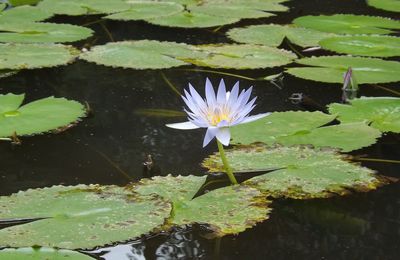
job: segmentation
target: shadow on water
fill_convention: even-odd
[[[183,103],[179,96],[166,84],[165,77],[180,91],[190,82],[202,91],[206,76],[216,83],[222,76],[205,72],[196,72],[184,69],[197,69],[193,66],[166,70],[145,70],[141,71],[109,68],[81,61],[66,66],[50,69],[23,71],[14,76],[0,80],[0,93],[26,93],[26,102],[52,95],[89,103],[94,115],[86,118],[75,127],[57,135],[45,135],[22,138],[23,145],[13,146],[6,142],[0,142],[0,195],[7,195],[22,190],[59,184],[72,185],[80,183],[93,183],[126,185],[129,181],[141,179],[143,172],[143,163],[149,154],[160,169],[162,174],[202,175],[204,171],[200,166],[202,158],[217,150],[213,144],[202,150],[203,131],[178,131],[164,127],[166,123],[176,122],[175,118],[146,117],[134,112],[138,109],[157,108],[175,110],[181,110]],[[373,192],[323,200],[296,201],[292,200],[279,200],[274,202],[270,219],[254,228],[235,236],[227,236],[216,242],[203,237],[198,226],[186,229],[179,229],[143,240],[98,249],[91,252],[101,259],[212,259],[216,251],[215,245],[219,243],[219,259],[397,259],[400,252],[400,184],[392,184]],[[216,33],[203,29],[178,29],[159,27],[140,22],[126,22],[106,21],[105,25],[114,40],[139,39],[155,39],[198,44],[205,43],[230,42],[223,33],[230,28],[253,24],[272,23],[284,24],[301,15],[347,13],[379,15],[396,18],[394,14],[367,7],[363,0],[343,1],[323,0],[293,1],[286,4],[291,6],[291,11],[274,17],[256,20],[246,20],[234,25],[224,27]],[[289,99],[293,93],[303,93],[323,106],[332,102],[340,102],[342,94],[339,85],[312,82],[285,75],[278,87],[270,82],[240,79],[242,88],[254,85],[258,103],[255,112],[297,110],[306,108],[293,104]],[[351,153],[356,156],[365,154],[373,158],[399,159],[399,136],[387,134],[375,145]],[[399,177],[400,165],[374,162],[361,163],[387,176]],[[220,70],[255,78],[280,73],[282,69],[244,71]],[[361,96],[388,96],[395,95],[380,88],[361,85]],[[95,45],[109,41],[109,36],[98,23],[89,26],[96,31],[97,39],[92,39]],[[79,24],[89,23],[97,17],[85,18],[58,17],[53,21],[63,21]],[[239,79],[232,76],[223,76],[229,87]],[[83,47],[85,43],[80,42],[76,46]],[[385,83],[384,87],[395,87]]]

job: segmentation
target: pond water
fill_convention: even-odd
[[[23,71],[11,77],[0,79],[0,93],[26,93],[26,102],[53,95],[88,103],[93,113],[76,126],[62,133],[22,138],[23,145],[15,146],[0,141],[0,195],[8,195],[17,191],[60,184],[67,185],[99,183],[123,185],[143,177],[143,162],[147,154],[151,154],[160,170],[160,174],[202,175],[207,171],[199,166],[202,160],[217,149],[215,144],[202,148],[203,131],[179,131],[165,127],[166,123],[177,122],[179,118],[153,117],[139,113],[140,109],[155,108],[182,110],[183,100],[166,84],[165,77],[181,92],[189,82],[202,91],[207,76],[215,85],[223,77],[228,87],[240,80],[241,87],[254,86],[254,95],[258,97],[254,114],[268,111],[315,110],[319,107],[292,104],[289,98],[293,93],[303,93],[323,107],[327,104],[340,101],[342,95],[340,85],[308,81],[285,75],[277,86],[266,81],[253,81],[205,72],[189,71],[197,67],[191,66],[165,70],[135,70],[110,68],[83,61],[77,61],[69,65],[57,68]],[[270,219],[236,236],[227,236],[219,240],[205,238],[203,228],[196,226],[156,235],[147,238],[96,250],[90,253],[101,259],[210,259],[214,257],[222,259],[397,259],[400,252],[400,183],[395,183],[368,193],[355,193],[347,196],[328,199],[298,200],[274,200]],[[377,15],[396,18],[396,14],[367,7],[364,0],[339,1],[335,0],[294,0],[285,4],[292,10],[273,17],[255,20],[246,20],[231,26],[225,26],[217,33],[204,29],[176,29],[151,25],[144,22],[119,22],[109,21],[105,24],[115,41],[131,39],[152,39],[196,44],[230,42],[223,33],[230,28],[253,24],[274,23],[284,24],[301,15],[347,13]],[[399,159],[399,135],[387,134],[372,146],[351,153],[355,155],[367,155],[371,158]],[[364,162],[361,164],[388,176],[399,177],[399,164],[375,162]],[[253,77],[258,77],[279,73],[281,68],[264,70],[218,70]],[[362,85],[359,93],[363,96],[391,96],[394,94],[370,85]],[[94,21],[99,17],[56,17],[52,20],[80,25]],[[110,41],[109,36],[98,23],[88,26],[97,32],[95,46]],[[87,42],[79,42],[73,45],[82,48]],[[390,89],[397,84],[384,84]]]

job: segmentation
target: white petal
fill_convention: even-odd
[[[217,127],[225,127],[229,126],[229,125],[228,121],[224,120],[220,121],[217,125]]]
[[[216,131],[217,133],[218,128],[214,127],[209,127],[206,132],[203,142],[203,147],[207,146],[212,139],[216,136]]]
[[[204,110],[206,108],[206,104],[203,99],[198,93],[193,86],[189,83],[189,87],[190,93],[193,99],[196,103],[200,110]]]
[[[166,124],[166,126],[171,128],[184,130],[195,129],[200,128],[200,127],[196,125],[191,122],[184,122],[180,123],[176,123],[170,124]]]
[[[232,89],[230,94],[229,97],[228,102],[228,106],[230,107],[237,102],[239,91],[239,82],[240,81],[236,82]]]
[[[215,92],[211,83],[209,79],[207,77],[206,79],[205,91],[206,95],[206,100],[209,108],[211,108],[215,106],[216,100]]]
[[[226,103],[226,89],[225,84],[223,79],[221,79],[218,89],[217,96],[217,102],[218,104],[222,104]]]
[[[263,114],[259,114],[251,116],[245,118],[241,123],[247,123],[252,122],[267,116],[271,114],[272,113],[261,113]]]
[[[230,131],[228,127],[221,127],[223,128],[218,128],[218,131],[216,133],[216,137],[223,145],[228,146],[230,141]]]

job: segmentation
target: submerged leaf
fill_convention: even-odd
[[[387,18],[361,15],[341,14],[337,14],[328,16],[327,15],[313,16],[304,16],[296,18],[293,22],[295,24],[302,27],[313,29],[320,31],[341,34],[387,34],[392,33],[392,29],[400,29],[400,21],[394,20]]]
[[[335,34],[321,32],[319,31],[286,25],[268,24],[270,25],[254,25],[243,28],[236,28],[229,30],[227,34],[229,38],[237,42],[244,43],[260,44],[275,47],[281,45],[285,37],[289,39],[293,43],[302,47],[307,47],[318,46],[319,41],[327,37],[331,37]]]
[[[226,155],[231,165],[233,171],[245,171],[260,170],[268,168],[284,168],[252,178],[243,183],[259,189],[269,195],[276,197],[285,197],[298,199],[319,198],[328,197],[335,194],[343,195],[348,193],[349,190],[362,191],[374,190],[379,186],[387,183],[386,178],[375,174],[372,170],[347,162],[344,156],[337,153],[333,150],[325,149],[313,149],[307,146],[281,147],[282,146],[269,147],[263,145],[249,146],[226,151]],[[219,171],[223,169],[219,155],[215,154],[206,159],[202,164],[211,171]]]
[[[400,133],[400,98],[384,97],[363,97],[358,99],[354,99],[350,101],[350,105],[334,103],[329,105],[329,111],[333,114],[337,114],[340,121],[345,123],[356,122],[363,122],[367,123],[383,132],[391,132]]]
[[[20,135],[33,135],[63,127],[75,122],[85,115],[85,110],[82,104],[62,98],[58,98],[50,97],[42,99],[20,106],[25,96],[23,95],[6,94],[8,95],[0,95],[0,137],[8,137],[15,134]]]
[[[0,259],[17,260],[38,260],[42,259],[55,260],[66,260],[64,259],[73,260],[93,260],[94,258],[84,254],[74,251],[62,249],[46,248],[40,247],[42,248],[34,248],[30,247],[28,248],[20,248],[16,249],[12,248],[8,248],[0,250]]]
[[[285,71],[294,76],[306,79],[323,82],[334,83],[343,83],[343,77],[350,66],[359,84],[370,83],[384,83],[400,81],[400,62],[382,60],[382,59],[358,57],[340,56],[323,56],[321,57],[313,57],[296,60],[296,63],[304,65],[315,66],[313,67],[306,67],[290,68]]]
[[[7,69],[16,70],[29,69],[58,66],[66,64],[74,60],[80,52],[72,47],[59,44],[16,44],[0,44],[0,70]]]
[[[364,36],[346,36],[336,37],[324,39],[320,42],[321,47],[335,52],[342,53],[357,55],[368,56],[387,57],[400,56],[400,37],[384,36]]]
[[[150,232],[163,224],[166,218],[170,215],[171,205],[159,197],[149,196],[134,196],[123,188],[115,186],[83,185],[76,186],[55,186],[48,188],[29,190],[11,195],[0,197],[0,219],[21,218],[44,218],[29,223],[8,227],[0,230],[0,247],[8,246],[15,247],[21,247],[34,245],[72,249],[79,248],[90,248],[103,245],[135,238]]]
[[[400,1],[396,0],[367,0],[367,4],[376,8],[381,9],[388,11],[395,12],[400,12]]]
[[[150,117],[185,117],[187,114],[184,112],[175,110],[163,109],[136,109],[134,112],[135,114]]]

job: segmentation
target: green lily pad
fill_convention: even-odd
[[[326,49],[340,53],[352,54],[355,55],[368,56],[387,57],[400,56],[400,37],[382,36],[364,36],[348,36],[336,37],[324,39],[320,42],[320,46]]]
[[[286,136],[278,136],[276,142],[285,145],[309,144],[315,147],[329,147],[338,148],[343,152],[348,152],[372,145],[374,144],[381,135],[380,131],[361,122],[353,123],[335,125],[317,128],[310,131],[298,132],[294,134]]]
[[[340,56],[324,56],[320,57],[313,57],[296,60],[296,63],[315,67],[306,67],[290,68],[285,71],[294,76],[305,79],[323,82],[334,83],[343,83],[343,76],[350,66],[359,84],[370,83],[384,83],[400,81],[400,62],[382,60],[382,59],[358,57]]]
[[[367,0],[367,4],[370,6],[380,9],[393,12],[400,12],[400,1],[396,0]]]
[[[73,61],[79,53],[79,51],[72,47],[59,44],[20,44],[15,43],[11,44],[0,44],[0,70],[7,69],[14,70],[29,69],[58,66],[66,64]]]
[[[96,46],[88,52],[82,54],[80,58],[88,61],[107,66],[140,69],[158,69],[175,67],[190,64],[185,61],[187,59],[193,59],[197,57],[205,56],[205,54],[195,50],[188,45],[182,43],[168,42],[162,42],[146,40],[139,41],[135,41],[115,42],[100,46]]]
[[[92,30],[84,27],[67,24],[43,23],[13,23],[1,24],[0,22],[0,42],[9,42],[28,43],[41,42],[45,43],[58,42],[72,42],[81,40],[87,38],[91,36],[93,32]]]
[[[323,39],[328,37],[332,37],[334,34],[322,32],[314,30],[297,27],[290,25],[284,25],[271,24],[267,25],[254,25],[243,28],[236,28],[229,30],[227,34],[229,38],[237,42],[244,43],[260,44],[275,47],[280,45],[286,36],[289,40],[293,43],[299,46],[304,47],[310,47],[319,45],[319,41]]]
[[[22,106],[21,105],[25,95],[6,94],[8,95],[0,95],[0,137],[7,137],[11,136],[15,133],[18,135],[30,135],[42,133],[68,125],[75,122],[85,115],[85,110],[82,104],[62,98],[49,97],[32,102]]]
[[[298,199],[321,198],[329,197],[335,194],[343,195],[349,193],[349,190],[358,191],[370,191],[388,182],[384,177],[377,175],[371,170],[351,163],[345,160],[346,157],[337,153],[333,150],[327,149],[315,149],[305,146],[281,147],[282,146],[269,147],[262,145],[250,146],[226,151],[226,155],[234,171],[247,171],[268,169],[275,168],[284,168],[252,178],[244,182],[243,184],[252,186],[274,197],[285,197]],[[213,171],[221,171],[223,167],[220,162],[219,154],[211,156],[204,161],[202,165]]]
[[[388,34],[393,32],[392,29],[400,29],[400,21],[394,20],[389,19],[389,18],[359,15],[343,14],[329,15],[311,16],[305,16],[297,18],[292,22],[299,26],[325,32],[329,32],[339,34]]]
[[[123,12],[116,13],[105,17],[105,18],[115,20],[143,20],[161,17],[169,16],[178,13],[182,12],[185,8],[181,5],[173,2],[131,2],[131,8]]]
[[[9,24],[10,23],[25,23],[41,21],[49,18],[54,15],[53,14],[32,6],[21,6],[9,9],[8,9],[2,12],[0,12],[0,24],[5,25]]]
[[[93,260],[94,258],[84,254],[74,251],[62,249],[57,250],[52,248],[34,248],[28,247],[30,248],[20,248],[16,249],[12,248],[8,248],[0,250],[0,259],[17,260],[41,260],[39,259],[64,260],[66,259],[71,260]]]
[[[308,132],[311,130],[326,124],[335,119],[336,115],[330,115],[320,112],[289,111],[285,112],[275,112],[268,116],[250,123],[237,125],[231,128],[232,143],[237,144],[249,144],[257,142],[262,142],[268,144],[272,144],[278,141],[276,137],[292,135],[299,132]]]
[[[290,111],[288,112],[277,112],[273,113],[269,116],[253,122],[236,126],[231,129],[231,134],[233,139],[232,143],[241,144],[249,144],[261,142],[267,144],[273,144],[277,143],[285,145],[308,144],[318,147],[327,147],[340,148],[344,153],[374,144],[381,135],[380,131],[370,127],[363,123],[344,124],[320,127],[335,119],[336,115],[329,115],[319,112],[304,112],[298,111],[296,112]]]
[[[133,190],[142,195],[156,194],[174,203],[174,211],[168,222],[173,225],[184,225],[197,223],[210,225],[213,235],[218,236],[223,236],[229,234],[235,234],[243,231],[247,228],[251,227],[256,223],[267,219],[270,210],[268,206],[270,202],[256,189],[241,186],[227,187],[211,191],[194,199],[193,197],[204,183],[206,176],[197,177],[195,176],[180,176],[176,177],[170,176],[164,177],[155,177],[151,179],[145,179],[133,186]]]
[[[122,0],[111,0],[113,1],[105,0],[42,0],[37,6],[41,9],[54,14],[65,15],[70,15],[74,16],[79,15],[102,14],[109,14],[124,11],[130,8],[129,4]]]
[[[41,1],[42,0],[8,0],[9,3],[13,6],[30,5],[34,5]]]
[[[391,132],[400,133],[400,98],[384,97],[362,97],[362,98],[350,100],[351,105],[334,103],[329,105],[329,109],[330,113],[338,115],[338,119],[343,123],[358,122],[362,122],[369,123],[373,127],[378,129],[383,132]]]
[[[197,58],[189,62],[199,66],[203,66],[215,68],[249,69],[253,69],[282,66],[291,63],[297,56],[292,52],[267,46],[245,44],[240,45],[208,45],[200,46],[196,47],[207,54],[207,56],[202,58]]]
[[[208,3],[210,4],[205,4],[191,7],[190,10],[194,12],[218,17],[223,17],[243,19],[258,18],[274,16],[274,14],[258,9],[254,9],[249,7],[245,4],[239,5],[233,5],[227,4],[223,5],[219,3]]]
[[[153,24],[172,27],[193,28],[203,28],[219,26],[238,22],[241,18],[224,17],[222,16],[218,17],[213,15],[209,15],[197,12],[190,12],[184,11],[186,12],[181,12],[168,16],[164,16],[152,19],[147,19],[146,21]]]
[[[115,186],[83,185],[76,186],[55,186],[48,188],[29,190],[11,195],[0,197],[0,219],[21,218],[44,218],[29,223],[8,227],[0,230],[0,246],[22,247],[35,245],[70,249],[94,247],[135,238],[150,232],[156,228],[162,226],[166,218],[170,215],[171,205],[159,197],[151,196],[134,196],[123,188]]]

